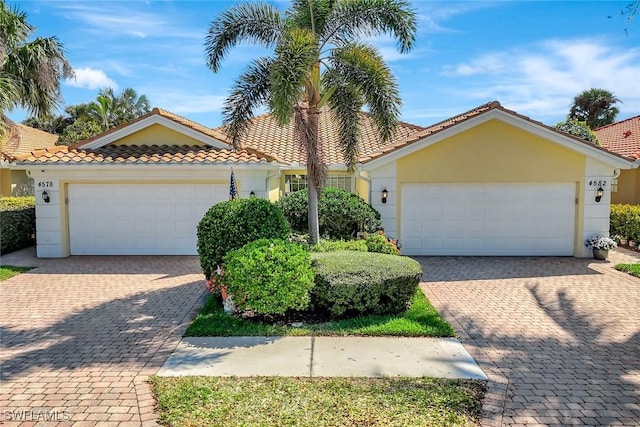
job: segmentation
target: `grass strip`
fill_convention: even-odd
[[[392,336],[415,337],[446,337],[455,336],[455,331],[439,314],[429,302],[423,292],[419,288],[415,295],[410,309],[400,315],[385,315],[365,316],[317,324],[311,324],[300,327],[293,327],[286,325],[275,325],[255,322],[231,316],[225,313],[214,296],[210,296],[201,311],[189,326],[184,336],[341,336]]]
[[[632,275],[636,277],[640,277],[640,263],[636,263],[632,264],[616,264],[615,269]]]
[[[3,281],[22,273],[30,270],[34,267],[21,267],[6,265],[0,267],[0,281]]]
[[[217,377],[151,377],[151,383],[157,399],[160,422],[170,426],[307,426],[311,427],[340,426],[475,426],[481,413],[481,404],[485,389],[484,383],[479,381],[424,378],[296,378],[274,377],[225,378]]]

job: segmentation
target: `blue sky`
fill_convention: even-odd
[[[548,124],[564,119],[575,95],[591,86],[610,90],[621,100],[619,120],[640,114],[640,15],[629,24],[619,13],[630,1],[485,1],[461,2],[412,1],[418,16],[418,41],[409,55],[400,55],[390,39],[381,36],[371,41],[381,50],[396,76],[403,101],[402,120],[419,125],[428,125],[496,99],[506,107]],[[129,86],[147,96],[152,104],[212,127],[221,125],[220,108],[235,79],[251,59],[269,52],[248,45],[237,47],[231,51],[219,73],[215,74],[205,66],[204,39],[212,19],[237,2],[219,1],[7,1],[25,12],[39,36],[58,36],[76,73],[76,80],[63,82],[62,89],[65,105],[92,101],[101,87],[112,86],[118,91]],[[9,115],[15,120],[24,120],[25,112],[15,111]],[[283,9],[289,4],[284,1],[270,2]]]

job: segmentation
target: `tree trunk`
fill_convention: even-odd
[[[317,244],[320,238],[319,231],[319,214],[318,207],[319,189],[315,184],[312,179],[308,179],[308,183],[307,187],[308,193],[308,218],[310,242],[312,244]]]
[[[319,110],[315,107],[309,106],[307,112],[307,128],[305,133],[306,139],[307,167],[308,211],[308,217],[310,244],[316,244],[320,241],[318,203],[319,195],[324,178],[324,171],[322,155],[320,151],[318,130],[319,128]]]

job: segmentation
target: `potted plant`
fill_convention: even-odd
[[[607,237],[603,237],[598,235],[595,235],[585,241],[585,246],[592,249],[594,258],[600,260],[606,260],[608,256],[608,251],[613,248],[617,246],[616,242],[612,239]]]

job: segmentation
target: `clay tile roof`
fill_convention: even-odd
[[[35,150],[54,146],[58,139],[57,135],[42,131],[19,123],[15,123],[10,121],[5,122],[7,129],[5,137],[0,150],[2,157],[10,159],[22,154],[28,153]]]
[[[200,164],[225,163],[248,163],[259,164],[269,160],[244,150],[220,149],[208,147],[181,145],[158,145],[122,146],[110,144],[96,149],[88,149],[61,147],[54,149],[39,150],[16,157],[17,161],[24,164],[50,164],[63,163],[86,164]]]
[[[294,121],[284,127],[280,127],[270,113],[254,118],[240,142],[241,147],[252,149],[275,156],[280,162],[304,164],[306,160],[300,149],[294,141]],[[359,156],[366,156],[370,153],[382,149],[385,145],[392,144],[405,139],[424,129],[418,126],[400,122],[396,132],[389,143],[383,145],[379,140],[377,130],[373,120],[369,114],[362,112],[360,116],[360,139],[358,145]],[[333,117],[329,109],[323,108],[319,117],[320,137],[325,161],[329,164],[345,164],[339,141],[338,123]],[[221,127],[213,130],[220,133],[224,134],[225,128]]]
[[[594,130],[601,145],[609,151],[634,160],[640,159],[640,114],[628,119],[598,128]]]

